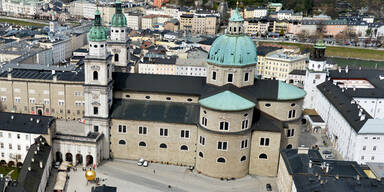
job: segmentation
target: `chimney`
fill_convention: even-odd
[[[52,75],[55,75],[55,70],[52,70]]]
[[[55,75],[53,75],[53,81],[56,82],[57,80],[57,76]]]
[[[12,121],[14,119],[14,115],[12,115],[11,117]]]
[[[33,121],[33,118],[31,116],[30,121]]]
[[[353,86],[353,91],[356,91],[356,86]]]
[[[362,114],[361,118],[360,116],[360,121],[364,121],[366,116],[366,114]]]
[[[309,166],[307,167],[312,168],[312,160],[309,160]]]
[[[359,181],[360,179],[360,175],[356,175],[356,180]]]
[[[28,171],[31,171],[31,167],[28,167]]]
[[[360,118],[362,115],[362,110],[360,109],[358,114]]]
[[[384,80],[384,76],[382,75],[380,75],[379,78],[380,80]]]
[[[40,168],[43,168],[43,162],[41,161],[39,162]]]
[[[34,151],[34,154],[37,155],[37,151]]]
[[[335,177],[336,179],[337,181],[339,179],[339,175],[337,173]]]
[[[37,118],[36,123],[39,123],[40,121],[40,119],[38,119]]]
[[[303,145],[299,147],[298,148],[298,154],[308,154],[308,152],[309,148],[303,146]]]
[[[32,158],[31,161],[34,162],[34,158]]]
[[[356,104],[355,100],[351,100],[351,104]]]
[[[326,168],[325,173],[327,173],[329,172],[329,162],[328,164],[327,162],[326,166],[325,170]]]
[[[40,147],[38,145],[37,150],[38,151],[40,151]]]
[[[345,71],[347,74],[349,70],[348,65],[347,65],[345,69]]]
[[[338,71],[340,74],[341,72],[341,68],[339,66]]]

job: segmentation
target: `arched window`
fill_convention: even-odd
[[[94,48],[97,48],[97,45],[94,45]]]
[[[292,149],[292,145],[290,144],[289,143],[286,147],[286,149]]]
[[[125,140],[119,140],[119,144],[124,145],[126,144]]]
[[[217,160],[218,163],[225,163],[226,161],[223,157],[219,157]]]
[[[163,143],[161,145],[160,143],[160,148],[167,148],[167,145]]]
[[[236,27],[234,27],[234,32],[236,32]]]
[[[202,152],[199,152],[199,155],[202,159],[204,156]]]
[[[139,146],[146,147],[146,143],[142,141],[139,143]]]
[[[239,32],[241,32],[241,27],[239,27]]]
[[[188,147],[186,145],[182,145],[180,148],[180,150],[188,150]]]
[[[93,73],[93,80],[98,80],[98,73],[99,72],[95,71]]]
[[[241,159],[241,161],[245,161],[246,160],[246,156],[242,156]]]
[[[119,61],[119,55],[116,53],[114,56],[114,61],[117,62]]]
[[[260,154],[259,156],[259,159],[267,159],[267,155],[263,153],[264,154]]]

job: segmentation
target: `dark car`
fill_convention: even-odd
[[[323,152],[322,150],[322,154],[332,154],[332,152],[328,150],[324,150]]]
[[[272,187],[271,184],[266,184],[266,190],[268,191],[272,191]]]

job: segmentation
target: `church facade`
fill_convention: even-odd
[[[102,26],[100,13],[96,11],[94,25],[88,35],[89,54],[81,65],[73,71],[65,72],[40,72],[34,76],[36,83],[43,86],[35,85],[35,93],[40,93],[35,100],[31,100],[31,87],[26,85],[16,94],[14,86],[25,85],[31,79],[31,75],[17,76],[28,72],[17,70],[10,70],[0,73],[0,88],[6,85],[8,90],[13,90],[2,105],[7,106],[5,110],[23,113],[33,113],[39,115],[50,115],[72,121],[82,120],[83,130],[78,130],[86,135],[93,135],[94,143],[88,142],[94,146],[93,158],[97,164],[104,159],[130,159],[135,160],[142,158],[154,162],[194,167],[199,173],[217,178],[240,178],[249,175],[276,176],[280,149],[297,147],[300,134],[302,108],[305,91],[280,81],[255,79],[254,72],[257,62],[257,46],[244,32],[244,20],[237,9],[231,17],[226,33],[215,40],[209,52],[207,60],[208,66],[207,77],[173,76],[126,73],[127,69],[128,44],[126,31],[127,27],[125,16],[121,12],[121,4],[119,0],[116,3],[116,12],[111,21],[111,34],[108,38],[106,28]],[[64,150],[58,146],[53,146],[54,153],[66,153],[71,150],[78,154],[77,148],[84,139],[80,139]],[[72,91],[67,97],[67,91],[54,97],[56,88]],[[25,106],[14,107],[19,96],[19,103],[25,102]],[[44,97],[44,85],[48,89],[46,101]],[[75,109],[65,107],[73,104]],[[15,96],[20,93],[25,95]]]

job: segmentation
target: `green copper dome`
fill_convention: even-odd
[[[294,100],[301,99],[305,97],[306,93],[304,90],[290,84],[285,83],[281,81],[279,81],[278,92],[278,100]]]
[[[107,39],[107,31],[105,27],[101,25],[101,18],[99,10],[97,9],[95,14],[94,25],[91,29],[88,34],[88,40],[91,41],[95,42],[102,41],[106,41]]]
[[[318,40],[315,44],[315,46],[314,47],[318,49],[325,49],[326,47],[326,46],[322,40]]]
[[[244,20],[240,13],[239,9],[237,7],[234,13],[230,18],[229,21],[236,22],[243,22]]]
[[[252,39],[251,39],[246,35],[243,34],[239,35],[234,35],[226,34],[217,38],[213,43],[210,49],[208,56],[207,62],[219,65],[228,66],[241,66],[253,64],[257,64],[257,55],[256,46]]]
[[[252,102],[228,90],[217,94],[203,99],[199,101],[200,105],[210,109],[222,111],[241,111],[249,109],[255,107],[255,103]]]
[[[114,27],[126,27],[127,25],[127,21],[125,16],[122,12],[121,1],[119,0],[117,0],[115,6],[116,6],[115,11],[115,13],[112,18],[111,22],[111,26]]]

